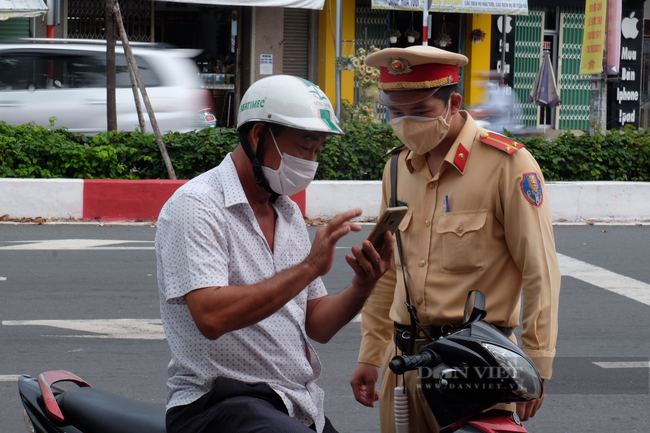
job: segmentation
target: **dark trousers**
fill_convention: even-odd
[[[187,405],[170,408],[166,414],[167,433],[284,433],[309,433],[315,431],[315,425],[308,427],[299,421],[289,416],[281,397],[266,384],[249,384],[231,379],[220,377],[216,379],[212,390],[194,402]],[[330,421],[326,418],[324,433],[338,433],[333,427]]]

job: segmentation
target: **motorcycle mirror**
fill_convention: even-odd
[[[466,302],[464,312],[464,325],[472,322],[478,321],[484,318],[487,314],[485,307],[485,296],[479,291],[475,290],[469,292]]]

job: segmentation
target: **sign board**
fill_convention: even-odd
[[[503,41],[502,26],[503,16],[492,16],[491,33],[490,70],[494,71],[501,72],[502,53],[501,48]],[[505,66],[503,70],[506,74],[505,84],[513,89],[513,76],[515,33],[514,29],[515,25],[515,17],[506,16],[506,33]]]
[[[260,75],[272,75],[273,73],[273,54],[260,54]]]
[[[371,5],[373,9],[398,10],[423,11],[423,4],[422,0],[372,0]]]
[[[608,75],[616,75],[620,70],[620,62],[621,32],[621,14],[622,0],[608,0],[607,23],[607,66],[606,70]]]
[[[587,75],[600,74],[602,71],[602,66],[604,47],[607,4],[607,0],[586,0],[586,9],[584,31],[582,56],[580,70],[580,75]]]
[[[436,12],[458,13],[477,14],[510,15],[528,15],[528,7],[527,0],[492,0],[488,1],[478,0],[428,0],[430,3],[429,12]],[[419,11],[423,11],[423,0],[372,0],[372,9]]]
[[[643,3],[629,3],[624,1],[622,6],[620,63],[620,71],[619,75],[620,81],[616,82],[610,82],[608,90],[608,110],[607,129],[618,128],[628,124],[638,128],[639,120],[639,109],[641,90],[641,70],[643,57],[642,53],[643,45],[643,23],[636,17],[643,17]]]
[[[291,8],[314,9],[322,10],[324,5],[324,0],[161,0],[164,1],[169,1],[175,3],[187,3],[211,5],[230,6],[280,7]]]

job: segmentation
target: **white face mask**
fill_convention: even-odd
[[[315,176],[319,163],[292,156],[286,153],[281,153],[271,129],[269,129],[277,150],[281,157],[281,164],[277,171],[262,165],[263,172],[272,190],[278,194],[290,196],[295,194],[307,188]]]
[[[394,132],[404,145],[416,154],[423,155],[432,150],[440,144],[448,133],[450,126],[446,121],[450,113],[450,97],[447,104],[448,108],[445,118],[442,115],[435,118],[416,116],[405,116],[392,119],[390,124]]]

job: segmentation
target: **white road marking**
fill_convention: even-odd
[[[650,305],[650,284],[645,283],[591,264],[557,253],[562,276],[570,276],[606,290],[616,293],[647,305]],[[359,314],[350,322],[361,322],[361,315]]]
[[[43,326],[52,327],[90,333],[85,335],[60,335],[56,337],[95,338],[130,339],[157,340],[163,340],[165,337],[161,319],[108,319],[106,320],[27,320],[5,321],[0,322],[4,326]]]
[[[610,271],[558,253],[561,273],[564,276],[570,276],[606,290],[616,293],[647,305],[650,305],[650,284],[645,283]]]
[[[632,368],[650,368],[650,362],[645,361],[643,362],[594,362],[592,363],[602,368],[609,369]]]
[[[119,240],[93,239],[61,239],[59,240],[45,240],[23,241],[10,241],[13,245],[0,246],[0,250],[153,250],[155,246],[131,246],[127,247],[121,246],[108,246],[114,245],[140,243],[153,244],[155,241]]]
[[[91,335],[69,335],[64,337],[91,338],[103,338],[160,340],[165,338],[160,319],[111,319],[109,320],[38,320],[16,321],[1,321],[2,325],[6,326],[29,325],[54,327],[92,333]],[[645,304],[650,306],[650,285],[639,281],[564,255],[558,254],[561,272],[563,276],[570,276]],[[134,242],[150,242],[148,241],[118,241],[96,240],[69,240],[77,242],[86,242],[86,247],[81,249],[90,248],[90,241],[95,245]],[[358,314],[351,322],[360,322],[362,315]],[[68,244],[68,248],[47,248],[50,249],[77,249]],[[56,243],[61,241],[39,241]],[[10,247],[0,247],[0,249],[6,249]]]
[[[23,375],[0,375],[0,382],[14,382],[19,380],[17,379]]]

